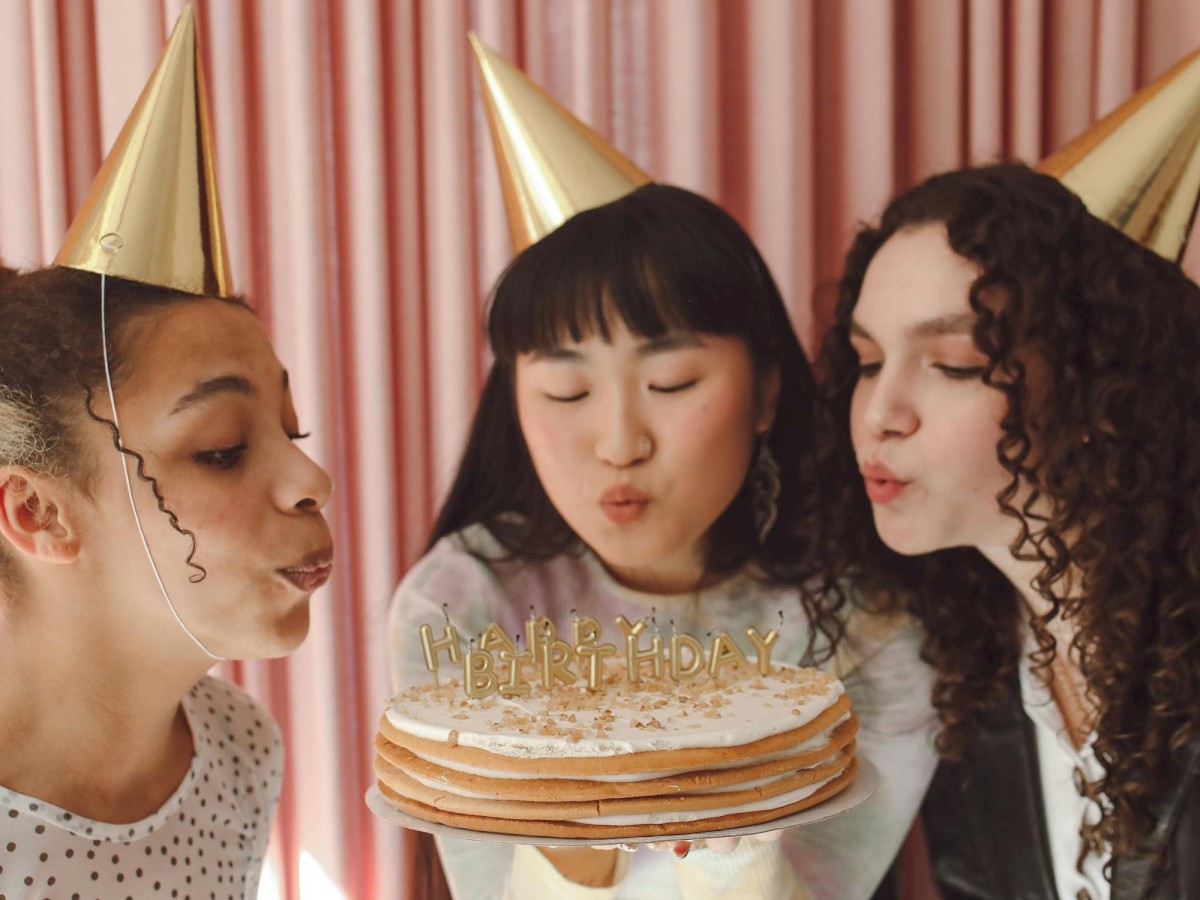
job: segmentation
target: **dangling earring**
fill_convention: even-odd
[[[764,543],[776,521],[778,512],[778,500],[781,489],[780,469],[768,445],[769,432],[760,439],[756,460],[750,472],[751,496],[756,533],[760,545]]]

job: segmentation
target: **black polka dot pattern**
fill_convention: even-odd
[[[0,786],[0,898],[29,897],[81,898],[168,897],[218,900],[256,897],[260,871],[282,782],[282,748],[277,726],[261,708],[241,690],[217,679],[205,676],[182,701],[195,740],[192,765],[178,788],[156,813],[136,823],[114,824],[95,821]]]

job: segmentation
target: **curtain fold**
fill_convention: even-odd
[[[329,510],[338,541],[336,575],[314,600],[311,636],[289,660],[223,664],[222,673],[243,683],[273,711],[285,729],[289,765],[263,896],[400,898],[411,860],[405,835],[370,815],[361,799],[371,780],[371,739],[388,690],[384,628],[389,592],[421,551],[439,498],[451,478],[489,360],[481,331],[488,289],[511,255],[500,191],[465,31],[474,29],[647,171],[720,201],[747,227],[772,267],[802,339],[811,350],[827,320],[842,257],[858,222],[876,217],[891,194],[940,169],[1013,158],[1036,162],[1200,44],[1200,3],[1175,0],[464,0],[196,0],[234,278],[266,323],[291,377],[302,424],[315,432],[307,447],[330,471],[337,485]],[[49,263],[100,162],[150,73],[183,0],[0,0],[0,260],[22,268]],[[1186,265],[1200,275],[1200,251],[1192,249]]]

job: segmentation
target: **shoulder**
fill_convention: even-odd
[[[527,602],[538,602],[543,594],[568,588],[592,578],[584,554],[565,553],[543,559],[527,559],[515,557],[482,525],[473,525],[440,539],[406,574],[396,589],[393,598],[393,618],[404,605],[419,607],[423,615],[432,609],[440,620],[442,604],[446,604],[452,617],[455,611],[495,603],[505,606],[532,593]]]
[[[261,814],[261,808],[277,799],[282,779],[284,751],[280,729],[271,715],[253,698],[240,687],[213,676],[204,676],[190,691],[185,701],[199,756],[208,756],[208,766],[219,774],[220,780],[236,790],[235,796],[257,796],[266,802],[251,804],[251,811]]]

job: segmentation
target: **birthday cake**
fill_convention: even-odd
[[[800,811],[832,797],[851,783],[856,770],[854,738],[858,725],[840,680],[817,670],[760,661],[756,667],[737,651],[715,645],[709,661],[733,655],[683,679],[676,663],[657,646],[659,665],[646,667],[649,650],[640,650],[634,633],[628,656],[602,656],[587,679],[543,678],[521,683],[514,674],[506,692],[487,664],[491,690],[480,691],[479,666],[466,654],[462,680],[442,678],[401,691],[388,704],[377,734],[375,766],[379,790],[395,807],[416,818],[467,829],[539,837],[613,838],[667,836],[759,824]],[[542,658],[556,659],[549,641]],[[520,672],[520,658],[510,672]]]

